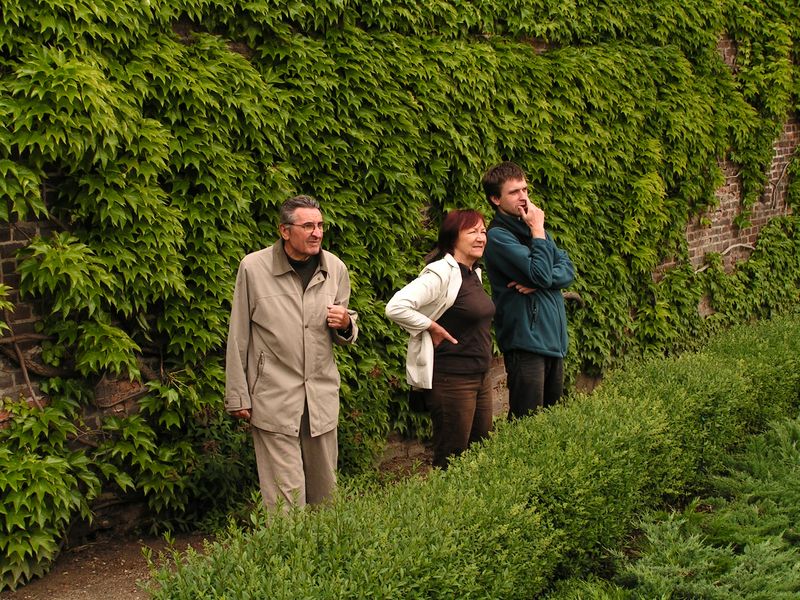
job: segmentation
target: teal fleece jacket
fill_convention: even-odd
[[[498,346],[503,353],[512,350],[521,350],[552,357],[565,358],[568,346],[566,311],[561,291],[574,281],[574,267],[565,251],[558,248],[549,235],[544,239],[533,238],[528,227],[521,219],[497,211],[488,231],[484,260],[496,308],[494,324]],[[526,295],[506,286],[513,281],[537,290]]]

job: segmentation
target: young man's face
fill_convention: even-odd
[[[279,229],[284,243],[284,248],[288,256],[295,260],[303,261],[320,252],[323,233],[323,222],[321,212],[314,208],[298,208],[293,212],[293,224],[281,224]]]
[[[499,209],[503,213],[514,216],[520,216],[520,208],[525,211],[528,200],[528,189],[526,179],[509,179],[504,182],[501,188],[500,197],[492,197],[491,200]]]

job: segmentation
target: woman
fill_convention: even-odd
[[[396,293],[386,306],[386,315],[410,333],[407,357],[407,380],[412,387],[426,390],[426,404],[431,414],[433,426],[433,464],[446,470],[449,458],[460,454],[471,444],[487,436],[492,424],[492,394],[489,370],[492,352],[490,329],[495,306],[483,287],[477,262],[482,257],[486,242],[486,228],[482,214],[474,210],[456,210],[446,215],[440,228],[437,247],[426,259],[427,265],[417,278]]]

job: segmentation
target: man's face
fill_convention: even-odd
[[[321,212],[314,208],[298,208],[294,211],[292,224],[280,224],[280,235],[284,241],[284,247],[288,256],[295,260],[303,261],[320,252],[323,233],[323,222]]]
[[[500,211],[506,214],[516,216],[520,216],[520,208],[526,209],[528,198],[528,187],[525,179],[509,179],[504,182],[501,188],[500,197],[492,197],[491,201],[498,207]]]

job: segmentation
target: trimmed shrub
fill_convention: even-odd
[[[446,472],[433,471],[427,479],[417,477],[375,493],[342,495],[331,507],[276,515],[250,533],[233,529],[226,538],[207,546],[205,554],[173,555],[175,562],[155,571],[150,591],[154,598],[531,598],[543,592],[557,579],[587,574],[630,533],[640,513],[659,504],[664,497],[688,494],[708,470],[719,468],[724,454],[747,439],[747,435],[764,428],[768,418],[797,409],[800,384],[800,320],[786,317],[724,333],[702,351],[633,365],[609,378],[593,395],[580,395],[535,416],[499,425],[490,440],[459,457]],[[761,353],[769,347],[769,361]]]

